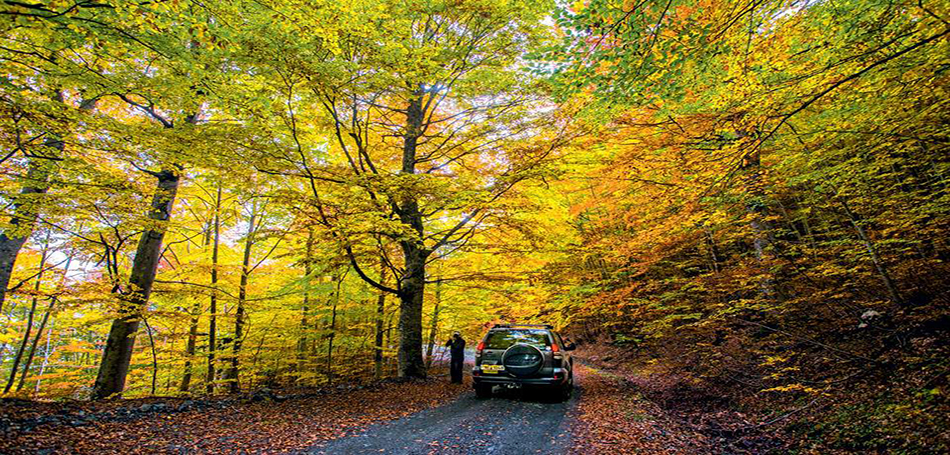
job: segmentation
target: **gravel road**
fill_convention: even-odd
[[[543,393],[527,390],[497,391],[492,399],[478,399],[469,391],[453,402],[417,413],[398,420],[369,426],[363,432],[335,440],[311,450],[311,454],[390,454],[399,455],[422,454],[565,454],[571,446],[570,439],[571,411],[576,405],[581,390],[579,386],[570,400],[566,402],[553,401]]]

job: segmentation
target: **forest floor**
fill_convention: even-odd
[[[714,453],[707,439],[669,418],[659,409],[613,375],[579,365],[576,372],[578,386],[571,400],[563,402],[542,391],[529,389],[505,391],[497,389],[492,399],[478,399],[469,391],[451,403],[394,421],[380,423],[317,447],[312,454],[358,454],[381,453],[400,455],[445,454],[544,454],[549,455],[566,454],[691,454]]]
[[[459,394],[471,390],[470,385],[451,384],[440,378],[405,382],[387,382],[362,388],[344,388],[287,396],[257,393],[243,397],[199,400],[159,398],[98,402],[40,403],[25,401],[5,401],[0,407],[0,454],[119,453],[298,453],[320,442],[345,436],[374,422],[395,419],[454,400]]]
[[[596,371],[600,381],[595,381],[588,386],[603,388],[604,399],[599,400],[598,407],[588,405],[582,408],[582,412],[606,421],[592,426],[591,432],[598,436],[590,438],[593,450],[584,453],[702,453],[754,455],[787,452],[786,436],[769,425],[790,416],[793,412],[766,420],[739,411],[725,397],[698,391],[682,383],[680,378],[654,374],[648,375],[634,367],[627,351],[610,346],[586,345],[582,355],[578,357],[587,367],[587,371]],[[632,431],[647,435],[647,441],[660,440],[660,445],[652,445],[645,452],[631,443],[625,435]],[[669,445],[671,441],[677,442],[673,447]]]
[[[208,400],[158,398],[94,402],[43,403],[7,400],[0,408],[0,453],[296,453],[483,454],[494,453],[517,454],[714,453],[709,438],[676,420],[644,398],[630,384],[612,373],[581,366],[577,367],[577,389],[572,399],[562,403],[541,393],[529,391],[496,392],[494,399],[475,399],[468,377],[463,385],[448,384],[444,375],[425,381],[387,382],[361,388],[344,388],[286,396],[267,393]]]
[[[403,454],[606,454],[629,453],[672,454],[759,454],[778,448],[768,437],[735,430],[750,426],[742,416],[717,411],[713,405],[699,414],[651,401],[649,392],[635,371],[623,368],[626,363],[614,359],[620,351],[594,344],[577,353],[576,388],[572,398],[563,403],[540,391],[497,389],[493,399],[476,399],[467,373],[463,385],[447,383],[447,365],[435,365],[431,379],[402,382],[389,380],[365,386],[339,386],[322,390],[286,391],[259,390],[254,393],[210,399],[148,398],[126,400],[47,402],[8,399],[0,401],[0,454],[55,453],[271,453],[351,454],[372,453]],[[467,370],[473,361],[471,351],[467,357]]]

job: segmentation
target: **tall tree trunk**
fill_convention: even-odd
[[[218,280],[218,267],[220,236],[220,216],[221,196],[222,190],[219,184],[216,195],[214,219],[213,234],[211,280],[210,313],[208,343],[207,372],[206,381],[206,390],[207,394],[212,395],[215,389],[215,365],[216,343],[217,295],[216,287]]]
[[[143,317],[143,321],[146,327],[147,333],[149,340],[152,359],[152,372],[151,383],[150,396],[155,396],[157,379],[158,367],[157,355],[155,347],[155,343],[153,335],[153,331],[146,318]]]
[[[46,343],[44,351],[43,361],[41,364],[40,369],[34,390],[34,393],[38,393],[40,389],[41,378],[45,372],[51,352],[51,337],[54,325],[54,321],[51,320],[49,324],[50,328],[47,330]]]
[[[38,345],[48,321],[56,301],[54,296],[51,300],[43,317],[31,345],[28,356],[21,373],[19,381],[17,385],[16,390],[18,393],[23,387],[36,352]]]
[[[12,274],[15,262],[19,252],[31,234],[39,214],[38,208],[42,196],[47,192],[53,161],[45,157],[30,157],[25,182],[19,194],[14,198],[12,218],[9,223],[11,228],[0,234],[0,311],[2,311],[6,293]],[[58,152],[64,151],[64,142],[57,138],[50,138],[43,145]]]
[[[13,197],[13,214],[9,222],[11,227],[0,234],[0,312],[2,312],[6,293],[18,253],[32,232],[39,214],[38,207],[40,201],[49,188],[49,181],[54,160],[61,156],[65,148],[65,141],[55,135],[49,134],[43,145],[53,156],[28,155],[28,169],[24,184],[18,195]],[[80,106],[80,111],[88,112],[95,108],[96,99],[83,101]],[[64,95],[62,91],[57,91],[53,98],[56,102],[64,102]]]
[[[404,248],[406,271],[402,283],[402,288],[400,294],[400,310],[398,326],[400,338],[398,352],[399,378],[421,378],[427,376],[423,358],[422,317],[425,280],[425,263],[427,255],[422,249],[413,246]]]
[[[760,283],[761,294],[766,298],[771,298],[775,297],[774,282],[769,271],[768,263],[773,254],[772,250],[774,246],[771,234],[771,228],[767,219],[766,206],[765,201],[766,197],[763,187],[762,172],[759,153],[755,153],[746,158],[742,165],[745,174],[746,210],[750,218],[749,224],[753,234],[753,244],[756,258],[760,264],[762,276]]]
[[[20,345],[15,355],[8,380],[4,390],[4,394],[8,394],[14,383],[19,366],[27,347],[31,332],[38,301],[38,295],[42,282],[43,273],[48,255],[49,243],[49,233],[47,233],[46,240],[41,255],[39,266],[39,271],[35,279],[34,294],[31,300],[31,307],[29,311],[23,337]]]
[[[326,372],[328,384],[332,386],[333,380],[332,360],[333,346],[335,337],[337,313],[337,309],[340,301],[340,296],[343,280],[346,275],[341,275],[336,280],[337,284],[331,312],[331,318],[328,337],[328,345],[326,361]]]
[[[869,254],[876,269],[893,303],[902,306],[904,302],[886,267],[880,258],[878,254],[875,246],[868,236],[858,216],[852,211],[847,203],[844,199],[839,198],[839,201],[854,228]]]
[[[400,284],[400,311],[399,324],[400,338],[398,354],[399,374],[400,378],[426,377],[426,371],[422,353],[422,318],[425,284],[425,271],[426,261],[430,253],[423,243],[424,230],[423,219],[416,196],[412,194],[406,194],[400,203],[399,210],[400,221],[411,228],[418,237],[400,242],[403,251],[405,272]],[[423,104],[424,90],[420,87],[410,100],[407,113],[402,162],[402,174],[415,174],[417,146],[418,140],[421,135],[425,114]]]
[[[397,312],[394,309],[388,316],[388,320],[386,326],[385,332],[386,338],[385,343],[387,347],[392,346],[392,334],[394,325],[393,320],[395,317]],[[387,367],[393,367],[393,360],[392,356],[387,363]],[[398,374],[398,360],[397,359],[396,368],[392,370],[394,374]]]
[[[715,239],[708,225],[703,223],[702,227],[705,235],[709,250],[710,254],[711,263],[713,272],[718,273],[720,272],[719,264],[719,260],[718,249],[716,244]]]
[[[297,350],[298,359],[297,366],[298,374],[304,371],[306,365],[309,352],[310,338],[310,324],[308,319],[309,315],[310,295],[309,289],[310,283],[310,275],[312,272],[312,266],[310,260],[312,254],[313,240],[313,229],[308,227],[308,236],[305,245],[304,270],[305,284],[306,288],[303,295],[301,318],[301,333],[298,342]]]
[[[376,308],[375,333],[374,364],[374,378],[381,379],[383,375],[383,352],[384,332],[383,328],[385,308],[386,292],[379,291]],[[380,279],[379,283],[386,286],[386,269],[385,260],[380,256]]]
[[[195,354],[197,341],[200,306],[200,302],[196,298],[191,314],[189,329],[189,333],[186,346],[184,371],[181,384],[179,388],[180,392],[185,393],[189,392],[193,373],[193,358]]]
[[[155,221],[142,235],[137,247],[129,279],[129,288],[124,293],[120,291],[120,316],[113,321],[103,354],[92,395],[93,399],[100,399],[121,393],[124,389],[140,319],[149,298],[153,286],[162,249],[162,243],[181,177],[177,171],[166,170],[156,173],[157,184],[148,219]]]
[[[242,343],[243,335],[245,307],[246,297],[250,271],[250,263],[252,248],[254,243],[255,225],[257,214],[256,203],[253,204],[249,221],[249,225],[245,242],[242,263],[242,268],[239,285],[239,289],[235,320],[234,339],[232,346],[232,355],[230,367],[226,377],[228,381],[229,391],[235,394],[239,389],[239,357]]]
[[[18,393],[23,387],[36,352],[39,342],[41,338],[57,299],[55,295],[50,298],[50,302],[47,308],[32,344],[21,374],[16,390]],[[63,275],[59,288],[62,289],[65,285],[68,272],[73,258],[71,253],[67,258],[64,268]]]
[[[435,299],[431,323],[429,333],[426,352],[426,366],[427,370],[431,367],[433,360],[433,353],[438,326],[439,317],[441,306],[441,295],[442,283],[441,280],[436,283],[435,294]]]
[[[189,333],[186,345],[186,355],[183,375],[181,384],[179,388],[180,392],[185,393],[189,392],[193,373],[193,361],[196,351],[199,324],[201,309],[201,304],[200,299],[195,299],[190,315]],[[213,220],[209,220],[206,225],[203,243],[203,248],[207,248],[210,244],[211,240],[211,233]]]

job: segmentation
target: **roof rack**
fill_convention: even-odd
[[[554,326],[550,324],[518,324],[505,323],[501,324],[494,324],[491,329],[500,328],[541,328],[553,330]]]

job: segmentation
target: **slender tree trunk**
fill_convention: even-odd
[[[720,270],[719,265],[718,249],[716,244],[715,239],[708,225],[704,223],[702,227],[708,244],[711,260],[712,268],[715,273],[719,273]]]
[[[297,347],[298,355],[297,369],[298,373],[305,371],[305,367],[307,363],[308,353],[310,342],[310,324],[308,319],[309,315],[310,295],[309,289],[310,283],[310,275],[312,272],[312,266],[310,260],[312,254],[313,240],[313,230],[308,227],[308,235],[305,246],[304,269],[305,284],[306,288],[303,295],[301,318],[301,332]]]
[[[157,379],[158,367],[157,355],[155,345],[152,329],[146,318],[142,318],[146,328],[149,340],[152,359],[152,372],[151,383],[150,396],[155,396]]]
[[[33,341],[26,361],[23,368],[16,390],[18,393],[23,387],[36,352],[38,345],[57,300],[55,295],[50,298],[50,302],[44,315],[35,337]],[[69,269],[73,258],[73,254],[69,254],[65,263],[62,279],[59,286],[60,291],[64,287]]]
[[[238,298],[235,321],[234,340],[232,344],[232,355],[230,368],[226,376],[230,393],[236,393],[239,389],[239,357],[242,343],[243,335],[245,307],[246,297],[250,271],[250,263],[252,248],[254,243],[255,225],[257,214],[256,203],[252,208],[249,221],[249,225],[245,242],[242,263],[242,270],[240,278]]]
[[[177,171],[166,170],[155,174],[157,178],[157,184],[148,219],[158,222],[143,233],[137,247],[129,280],[129,289],[119,295],[120,303],[120,316],[113,321],[104,351],[92,395],[93,399],[101,399],[121,393],[124,389],[140,319],[151,292],[161,254],[161,248],[166,228],[180,181],[180,177]]]
[[[786,224],[789,230],[794,234],[796,238],[799,243],[804,243],[804,237],[795,224],[794,220],[782,202],[780,198],[775,198],[776,205],[782,213],[782,217]]]
[[[385,330],[386,336],[386,346],[388,347],[392,346],[393,320],[396,314],[396,311],[392,311],[389,315],[387,325]],[[398,374],[398,363],[397,361],[396,368],[392,370],[394,374]],[[393,365],[393,361],[394,360],[391,356],[388,363],[389,367]]]
[[[376,308],[375,333],[374,364],[374,378],[381,379],[383,375],[383,352],[384,332],[383,328],[385,308],[385,301],[387,292],[379,291]],[[380,279],[379,283],[386,286],[386,267],[384,259],[380,257]]]
[[[428,338],[426,354],[426,367],[427,371],[431,367],[433,360],[433,353],[438,327],[439,317],[441,306],[441,294],[442,282],[438,281],[436,284],[435,293],[435,300]]]
[[[810,254],[813,258],[816,256],[818,249],[817,249],[815,233],[814,232],[809,221],[809,213],[804,210],[804,206],[800,198],[797,198],[796,203],[802,212],[802,226],[810,248],[811,249]]]
[[[878,254],[875,246],[868,236],[857,215],[852,211],[847,203],[844,199],[838,198],[841,205],[858,235],[868,252],[877,271],[893,303],[902,306],[904,302],[886,267],[883,263]]]
[[[34,390],[34,393],[38,393],[40,389],[41,379],[48,365],[48,361],[51,354],[51,337],[53,330],[54,322],[56,321],[52,320],[50,322],[50,328],[47,330],[46,343],[44,351],[43,362],[42,362]]]
[[[215,388],[215,365],[216,343],[217,293],[216,288],[218,280],[218,267],[220,236],[220,217],[221,195],[221,186],[219,185],[217,191],[215,205],[212,254],[211,285],[212,289],[210,299],[210,310],[209,333],[207,365],[206,390],[208,395],[213,395]]]
[[[773,243],[771,233],[771,228],[766,218],[766,206],[765,201],[766,197],[763,187],[762,172],[759,154],[755,153],[745,159],[742,167],[746,174],[745,183],[747,196],[746,209],[750,217],[749,224],[753,234],[753,244],[756,258],[761,266],[763,276],[760,280],[760,288],[762,296],[766,298],[771,298],[775,297],[774,282],[768,269],[768,261],[772,256]]]
[[[337,313],[338,305],[340,301],[340,296],[343,280],[346,275],[341,275],[336,280],[337,284],[333,303],[331,311],[331,318],[328,337],[328,347],[326,361],[326,372],[328,384],[332,386],[333,380],[332,360],[333,346],[335,337]]]
[[[14,383],[19,366],[27,347],[29,341],[38,301],[38,295],[42,282],[43,273],[48,255],[49,243],[49,234],[47,233],[46,240],[41,255],[39,266],[39,271],[35,279],[34,294],[31,300],[31,307],[29,311],[23,337],[20,345],[15,355],[8,380],[4,390],[4,394],[8,394]]]
[[[56,301],[55,297],[51,298],[46,311],[41,321],[40,325],[32,342],[27,359],[22,370],[19,381],[17,385],[16,390],[18,393],[23,387],[36,352],[38,345],[48,321]]]
[[[193,359],[195,354],[197,341],[200,306],[200,302],[196,300],[191,312],[189,331],[186,347],[186,356],[182,381],[179,388],[180,392],[185,393],[189,392],[193,371]]]
[[[186,345],[186,354],[183,377],[179,390],[183,393],[189,392],[193,373],[193,361],[196,351],[199,323],[201,311],[201,303],[199,299],[195,299],[191,312],[189,329],[189,333]],[[210,244],[211,240],[212,220],[209,220],[206,225],[203,243],[203,248],[207,248]]]

